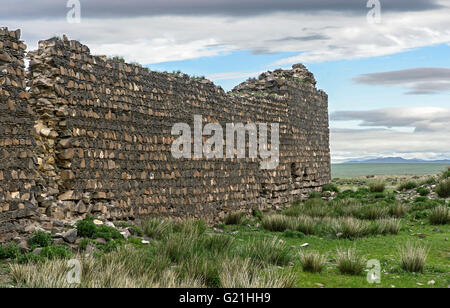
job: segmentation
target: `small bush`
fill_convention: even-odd
[[[296,229],[295,220],[292,218],[283,215],[273,214],[274,215],[269,215],[263,218],[262,223],[263,228],[269,231],[276,232],[283,232],[287,230],[294,230]]]
[[[95,225],[92,218],[86,218],[88,219],[78,221],[76,227],[77,225],[77,230],[78,236],[88,238],[94,239],[98,238],[102,238],[108,241],[118,239],[122,239],[123,237],[117,229],[104,225],[98,225],[100,226]]]
[[[320,193],[316,191],[313,191],[309,193],[309,199],[318,199],[322,197]]]
[[[10,243],[3,246],[2,244],[0,247],[0,260],[9,259],[13,259],[17,258],[20,254],[20,249],[17,244],[13,243]]]
[[[60,245],[56,246],[54,245],[52,246],[44,247],[41,252],[40,256],[47,259],[51,260],[56,259],[63,259],[68,258],[72,256],[72,253],[70,247],[64,245]]]
[[[429,249],[417,243],[407,242],[405,245],[399,248],[400,260],[401,266],[405,271],[410,272],[419,273],[423,273],[426,264],[426,260],[428,255]]]
[[[304,271],[314,273],[320,273],[322,270],[324,266],[326,261],[326,257],[317,252],[302,252],[300,255],[300,261],[302,265]]]
[[[450,196],[450,179],[448,179],[440,181],[436,189],[436,192],[440,198],[449,198]]]
[[[322,187],[322,191],[325,192],[334,192],[339,193],[339,189],[337,185],[333,184],[328,184],[330,185],[326,185]]]
[[[407,181],[409,182],[404,182],[399,185],[398,188],[399,191],[411,190],[417,188],[418,186],[418,184],[416,182],[412,181]]]
[[[430,190],[424,187],[421,187],[417,188],[417,193],[421,194],[419,195],[424,197],[427,196],[431,193]]]
[[[447,170],[442,173],[441,177],[442,179],[446,179],[450,178],[450,167],[448,167]]]
[[[431,210],[431,211],[428,217],[431,224],[436,225],[444,225],[450,222],[450,210],[447,206],[441,205],[442,206],[438,206]]]
[[[29,245],[31,249],[37,248],[41,248],[50,246],[52,242],[52,239],[51,234],[47,233],[43,231],[36,231],[33,235],[28,241],[28,245]]]
[[[369,188],[370,192],[375,193],[381,193],[385,191],[385,183],[381,181],[376,181],[378,182],[373,182],[369,184]]]
[[[349,248],[347,249],[338,249],[336,258],[337,264],[339,270],[342,274],[355,275],[361,275],[364,271],[366,260],[359,254],[358,254],[354,248]]]
[[[227,225],[241,225],[244,220],[247,214],[243,212],[232,212],[227,214],[224,220],[224,223]]]

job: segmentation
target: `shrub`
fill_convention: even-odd
[[[294,230],[296,229],[295,220],[289,217],[283,215],[273,214],[274,215],[269,215],[263,218],[262,223],[263,228],[269,231],[276,232],[283,232],[287,230]]]
[[[36,231],[33,235],[28,241],[28,244],[30,247],[32,249],[40,247],[47,247],[51,245],[52,241],[52,239],[51,234],[47,233],[43,231]]]
[[[430,194],[430,190],[424,187],[421,187],[417,188],[417,193],[421,194],[419,195],[422,196],[424,197],[429,195]]]
[[[17,244],[13,243],[10,243],[3,246],[2,244],[0,247],[0,260],[9,259],[13,259],[17,258],[20,254],[20,249]]]
[[[232,212],[227,214],[224,220],[224,223],[227,225],[238,225],[242,224],[247,214],[244,212]]]
[[[300,261],[302,265],[304,271],[310,272],[313,273],[320,273],[322,270],[324,266],[326,261],[326,257],[317,252],[303,252],[301,253],[300,254]]]
[[[334,192],[339,193],[339,189],[337,185],[333,184],[328,184],[330,185],[325,185],[322,187],[322,191],[325,192]]]
[[[199,236],[205,233],[207,229],[207,225],[205,221],[201,219],[186,219],[181,222],[177,223],[173,225],[173,229],[175,232],[179,232],[185,235],[192,236]]]
[[[41,252],[40,256],[44,258],[46,258],[50,260],[57,259],[62,259],[71,257],[72,253],[70,247],[63,245],[57,245],[59,246],[51,245],[53,246],[44,247]]]
[[[322,197],[320,193],[316,191],[313,191],[309,193],[309,199],[320,199]]]
[[[173,227],[171,222],[168,219],[155,217],[146,220],[142,222],[142,227],[144,234],[151,238],[158,240],[159,240],[167,236],[167,234],[171,232]]]
[[[428,255],[429,249],[425,247],[420,245],[419,243],[407,242],[405,245],[400,247],[399,250],[400,260],[401,266],[404,270],[408,272],[421,273],[423,272],[426,264],[426,260]]]
[[[381,193],[385,191],[385,183],[381,181],[377,181],[369,184],[369,188],[370,192],[375,193]]]
[[[108,241],[115,239],[122,239],[123,237],[117,229],[104,225],[100,225],[98,226],[93,222],[94,218],[86,218],[88,219],[78,221],[76,227],[77,225],[77,230],[78,236],[82,237],[95,239],[98,238],[103,238]]]
[[[358,254],[354,248],[349,248],[347,249],[338,249],[336,258],[337,264],[339,270],[342,274],[355,275],[361,275],[364,270],[366,260],[359,254]]]
[[[450,196],[450,179],[448,179],[440,181],[436,189],[436,193],[437,193],[439,197],[444,198],[449,198]]]
[[[447,206],[443,205],[439,206],[438,206],[431,210],[431,211],[428,217],[430,221],[431,224],[436,225],[444,225],[450,222],[450,210]]]
[[[416,182],[412,181],[407,181],[409,182],[404,182],[399,185],[398,188],[399,191],[411,190],[417,188],[418,186],[418,184]]]

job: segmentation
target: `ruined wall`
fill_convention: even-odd
[[[58,220],[70,219],[89,214],[99,215],[107,219],[131,219],[146,215],[195,216],[217,221],[228,211],[272,208],[302,197],[312,190],[318,190],[330,181],[330,166],[327,97],[325,93],[316,89],[314,77],[301,65],[295,65],[292,70],[279,70],[263,74],[257,79],[247,81],[228,93],[205,79],[179,74],[159,73],[115,59],[91,55],[88,47],[65,38],[40,41],[38,50],[30,52],[29,90],[20,108],[29,107],[35,114],[33,130],[30,117],[21,129],[33,148],[40,182],[38,203],[40,214]],[[260,159],[175,159],[170,152],[175,136],[170,135],[174,123],[188,123],[193,127],[194,115],[201,115],[204,123],[219,123],[225,128],[225,123],[280,123],[280,164],[275,170],[261,170]]]
[[[35,166],[35,158],[33,152],[35,143],[32,134],[34,119],[28,100],[29,95],[26,91],[24,56],[26,47],[20,40],[20,31],[10,31],[6,28],[0,28],[0,241],[9,240],[30,223],[31,219],[38,217],[36,195],[39,189],[37,180],[38,178]]]

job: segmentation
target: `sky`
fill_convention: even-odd
[[[31,50],[37,48],[38,40],[64,34],[89,46],[93,54],[124,57],[128,62],[138,62],[156,71],[179,71],[198,76],[205,76],[228,91],[246,79],[277,68],[289,68],[296,63],[304,63],[318,80],[317,87],[329,93],[329,102],[332,162],[340,162],[354,158],[399,156],[406,158],[437,159],[450,159],[450,5],[450,0],[195,0],[130,0],[126,1],[114,0],[1,0],[0,26],[22,29],[22,37]]]

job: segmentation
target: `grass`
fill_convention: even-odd
[[[427,258],[429,251],[429,249],[420,244],[412,242],[408,242],[399,248],[399,253],[401,261],[400,260],[402,269],[408,272],[415,273],[423,273],[425,268]]]
[[[318,273],[322,272],[326,262],[326,257],[315,251],[311,251],[309,252],[301,252],[300,255],[300,262],[304,271],[314,273]]]
[[[233,212],[227,214],[224,220],[224,223],[227,225],[238,225],[242,223],[247,215],[246,213],[242,212]]]
[[[381,193],[385,191],[386,186],[384,182],[380,181],[376,181],[369,184],[369,188],[370,192],[375,193]]]
[[[418,187],[418,183],[414,181],[408,181],[400,184],[397,189],[400,191],[403,191],[410,190],[414,189]]]
[[[433,224],[448,218],[448,202],[441,200],[420,199],[416,202],[396,199],[392,191],[397,184],[386,180],[386,190],[382,193],[370,192],[368,180],[359,182],[356,187],[340,187],[335,200],[329,201],[313,198],[304,202],[296,201],[286,210],[263,214],[259,211],[245,217],[245,223],[222,225],[220,234],[201,220],[187,219],[181,222],[165,218],[151,218],[142,222],[138,229],[142,229],[142,234],[151,238],[150,245],[142,245],[141,238],[117,239],[111,238],[106,245],[99,246],[95,239],[98,229],[92,227],[92,223],[80,223],[87,237],[79,244],[79,250],[63,245],[42,247],[41,255],[23,254],[15,243],[0,246],[0,260],[12,259],[5,264],[6,281],[16,287],[191,287],[195,288],[216,287],[248,288],[293,287],[351,287],[398,288],[419,286],[446,288],[450,283],[448,258],[450,250],[447,239],[450,234],[448,222],[437,227]],[[68,272],[67,262],[71,257],[80,260],[82,267],[82,280],[80,285],[68,285],[65,278]],[[382,273],[380,284],[370,285],[365,278],[366,263],[368,259],[380,261]],[[34,239],[37,245],[47,245],[44,235],[40,234]],[[131,228],[133,225],[116,223],[120,228]],[[86,249],[88,245],[98,247],[96,252]],[[434,286],[426,283],[431,280],[435,281]]]
[[[431,210],[429,217],[430,223],[433,225],[444,225],[450,222],[450,209],[446,206],[438,206]]]
[[[440,181],[436,189],[436,193],[442,198],[449,198],[450,196],[450,179],[446,179]]]
[[[336,253],[336,258],[337,266],[340,272],[340,273],[350,275],[361,275],[365,269],[366,261],[355,249],[351,248],[345,249],[338,249]]]

